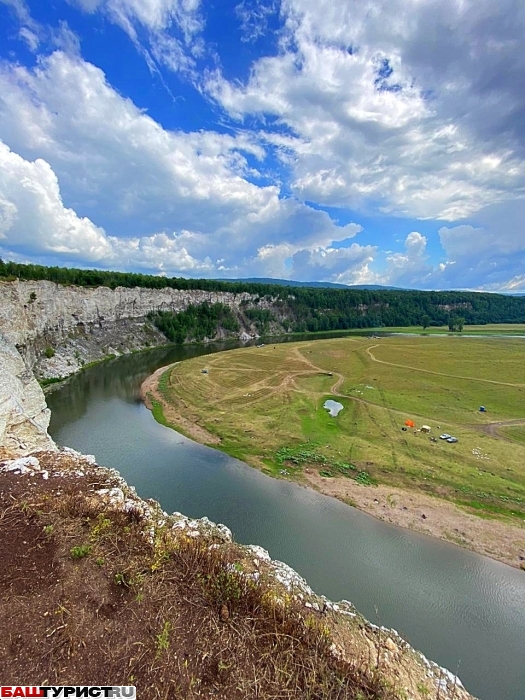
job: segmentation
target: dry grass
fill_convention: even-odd
[[[91,685],[134,684],[144,700],[213,698],[277,700],[396,700],[402,697],[384,675],[379,653],[373,660],[357,653],[344,659],[333,655],[333,634],[326,615],[305,608],[303,602],[277,586],[262,564],[256,566],[237,546],[206,537],[190,537],[173,531],[168,523],[156,525],[150,540],[138,509],[123,512],[105,507],[95,491],[114,485],[95,472],[84,479],[66,478],[33,481],[10,474],[0,475],[0,622],[4,631],[0,643],[0,663],[4,677],[14,684]]]

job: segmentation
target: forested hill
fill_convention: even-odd
[[[233,279],[224,279],[223,282],[238,283],[253,283],[269,285],[276,285],[290,287],[305,287],[318,288],[341,289],[345,290],[354,289],[366,289],[370,290],[393,289],[400,289],[398,288],[381,285],[350,285],[319,281],[310,281],[306,282],[276,278],[237,278]]]
[[[76,285],[88,287],[106,286],[112,289],[119,287],[141,287],[151,289],[202,290],[214,292],[249,293],[253,296],[252,300],[239,302],[240,313],[250,319],[258,320],[267,325],[276,320],[286,331],[326,331],[342,329],[416,325],[439,326],[450,324],[458,328],[464,324],[509,323],[525,323],[525,298],[486,293],[464,292],[428,292],[407,290],[333,289],[329,288],[289,287],[245,281],[232,282],[204,279],[169,278],[142,274],[18,264],[0,261],[0,279],[47,280],[65,285]]]

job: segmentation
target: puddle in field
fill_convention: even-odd
[[[336,401],[330,399],[325,401],[323,408],[328,409],[331,416],[335,417],[344,408],[342,404]]]

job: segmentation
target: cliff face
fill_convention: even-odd
[[[27,366],[43,377],[63,377],[79,370],[85,363],[94,361],[111,354],[115,355],[166,343],[165,337],[146,320],[147,313],[158,310],[182,311],[192,304],[221,302],[239,313],[241,302],[252,300],[254,295],[196,290],[189,291],[168,289],[156,290],[140,288],[118,288],[114,290],[105,287],[89,288],[59,285],[46,281],[16,281],[12,282],[0,282],[0,330],[11,344],[17,347]],[[243,334],[252,329],[244,326]]]
[[[55,445],[47,433],[50,417],[50,412],[46,405],[44,395],[41,388],[32,373],[26,366],[17,350],[13,347],[0,334],[0,445],[20,455],[24,455],[36,449],[54,449]]]

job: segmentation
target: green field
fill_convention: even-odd
[[[184,416],[221,438],[221,449],[273,475],[301,480],[303,468],[318,469],[323,475],[356,479],[362,483],[381,483],[421,490],[459,503],[481,515],[524,519],[525,507],[525,339],[468,337],[436,337],[342,338],[242,348],[177,364],[159,386],[163,396]],[[345,406],[336,418],[331,417],[322,405],[330,397]],[[432,427],[430,435],[412,429],[402,431],[406,419]],[[443,431],[455,435],[459,441],[452,445],[438,438]],[[497,426],[498,422],[523,420],[523,425]],[[488,413],[479,413],[479,405],[485,405]]]
[[[512,324],[507,324],[464,325],[463,335],[481,335],[496,336],[500,335],[509,336],[525,336],[525,324]],[[415,326],[411,327],[385,327],[369,329],[368,333],[378,332],[397,333],[412,333],[420,335],[437,334],[443,334],[453,336],[461,335],[461,333],[455,332],[450,332],[447,326],[436,327],[430,326],[424,329],[420,326]]]

